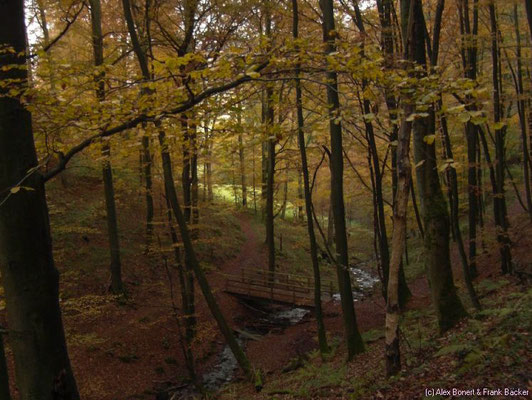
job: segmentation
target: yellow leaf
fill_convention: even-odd
[[[423,138],[423,141],[429,145],[432,145],[434,143],[435,139],[435,135],[433,133],[432,135],[428,135]]]

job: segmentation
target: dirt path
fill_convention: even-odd
[[[252,268],[260,268],[266,265],[266,256],[263,242],[258,237],[251,224],[251,217],[242,213],[239,217],[239,221],[242,232],[246,239],[242,246],[239,254],[234,258],[226,262],[221,266],[220,271],[227,274],[237,274],[241,269]]]

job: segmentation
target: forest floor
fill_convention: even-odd
[[[271,330],[259,339],[246,341],[246,351],[253,365],[264,372],[265,384],[262,393],[255,393],[237,372],[233,382],[212,397],[241,399],[306,398],[420,398],[426,387],[530,387],[530,330],[532,294],[518,277],[500,277],[494,243],[486,241],[487,251],[480,256],[477,283],[485,309],[479,313],[474,313],[463,295],[472,317],[442,337],[437,335],[426,279],[422,275],[422,255],[412,244],[411,265],[406,271],[413,296],[403,317],[403,359],[406,372],[395,380],[384,379],[383,350],[384,302],[379,292],[355,304],[359,326],[367,345],[367,351],[348,364],[344,361],[343,328],[339,303],[332,301],[324,305],[325,323],[333,350],[324,362],[316,352],[317,344],[315,319],[309,314],[295,325]],[[188,382],[180,345],[180,337],[173,304],[179,304],[177,276],[166,226],[166,215],[161,210],[156,216],[156,233],[149,252],[145,253],[144,203],[142,195],[127,188],[135,186],[124,176],[117,188],[123,271],[127,297],[109,295],[108,253],[101,181],[89,173],[64,187],[55,181],[48,191],[56,263],[61,273],[61,305],[72,364],[83,400],[120,400],[164,398],[167,389],[185,386]],[[263,226],[251,212],[229,211],[227,204],[202,208],[197,247],[198,254],[218,302],[230,324],[238,329],[257,318],[257,312],[223,291],[227,274],[233,274],[246,267],[260,268],[266,265]],[[212,371],[225,345],[200,293],[196,287],[198,331],[193,347],[198,375]],[[284,251],[278,255],[280,268],[309,272],[305,225],[278,221],[278,230],[285,238]],[[514,259],[519,268],[530,268],[531,226],[528,217],[512,206],[512,232]],[[371,242],[360,232],[352,236],[355,258],[370,255]],[[463,294],[458,258],[453,253],[457,285]],[[323,265],[324,275],[335,276],[332,266]],[[4,302],[0,306],[0,323],[5,320]],[[11,350],[7,344],[9,367],[13,371]]]

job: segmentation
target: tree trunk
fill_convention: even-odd
[[[321,296],[321,279],[319,266],[317,245],[312,216],[312,195],[310,189],[310,185],[304,128],[304,124],[301,83],[300,74],[300,64],[297,63],[295,69],[295,85],[296,93],[297,123],[298,141],[301,159],[301,170],[303,177],[303,184],[306,214],[307,216],[307,228],[309,237],[310,251],[314,280],[314,302],[318,333],[318,339],[320,351],[322,356],[329,351],[323,319]],[[292,0],[293,26],[293,37],[297,40],[299,33],[298,29],[299,23],[298,4],[298,0]]]
[[[456,170],[454,166],[449,166],[446,171],[449,183],[450,193],[451,223],[451,227],[454,233],[455,239],[458,249],[462,265],[464,281],[465,282],[468,294],[473,305],[478,310],[480,310],[481,306],[475,291],[472,280],[470,265],[468,262],[462,238],[459,221],[459,196]],[[447,126],[447,122],[444,114],[442,114],[440,121],[444,139],[445,149],[445,155],[447,159],[454,159],[449,135]],[[442,107],[442,102],[440,98],[439,106],[440,110]]]
[[[434,109],[430,108],[428,117],[416,118],[412,123],[414,150],[414,159],[417,166],[416,173],[420,195],[421,209],[424,227],[424,243],[425,257],[433,304],[436,310],[440,331],[444,332],[452,327],[467,314],[457,294],[453,281],[453,277],[450,260],[449,241],[449,218],[446,204],[439,180],[436,161],[435,140],[426,140],[427,136],[434,134],[435,130],[435,116]],[[403,25],[408,20],[407,27],[402,31],[406,33],[410,24],[412,31],[406,43],[411,60],[416,64],[425,67],[426,63],[425,45],[426,40],[422,2],[418,0],[401,0]],[[407,15],[411,15],[410,21]]]
[[[506,211],[506,206],[504,182],[505,172],[505,146],[504,144],[506,127],[496,127],[495,132],[495,162],[496,192],[494,195],[494,205],[499,218],[496,219],[497,229],[497,234],[501,259],[501,269],[502,273],[510,273],[512,270],[512,263],[510,247],[510,241],[507,230],[508,226]],[[503,107],[501,97],[501,86],[502,86],[500,73],[497,19],[494,1],[490,1],[489,5],[491,41],[493,96],[493,107],[494,123],[497,124],[502,121],[503,113]]]
[[[79,396],[67,351],[59,301],[59,274],[54,265],[48,212],[43,177],[37,167],[37,159],[32,132],[31,115],[24,107],[18,94],[13,95],[8,93],[9,87],[0,88],[0,187],[2,191],[0,211],[0,271],[4,288],[9,328],[9,339],[15,362],[15,374],[20,400],[50,400],[57,399],[78,400]],[[13,53],[4,53],[0,59],[0,82],[11,82],[19,94],[28,85],[26,66],[26,42],[23,1],[18,1],[0,2],[0,43],[13,48]],[[23,180],[24,189],[15,185]]]
[[[212,179],[212,153],[213,143],[211,139],[210,134],[206,133],[208,140],[206,144],[207,152],[206,171],[207,177],[207,198],[209,203],[212,203],[214,199]],[[215,123],[213,120],[213,130]]]
[[[525,94],[524,94],[522,62],[521,40],[519,26],[519,20],[518,5],[514,3],[513,18],[515,26],[516,43],[517,73],[516,91],[518,96],[518,109],[521,132],[521,140],[523,159],[523,176],[525,191],[526,204],[530,219],[532,220],[532,197],[530,179],[530,170],[531,166],[530,162],[529,145],[527,135],[527,122],[526,118],[527,110],[527,103],[524,99]]]
[[[285,163],[285,175],[283,185],[283,202],[281,208],[281,219],[284,220],[286,219],[286,212],[288,201],[288,178],[289,180],[288,173],[288,166],[286,162]]]
[[[527,19],[531,37],[531,41],[532,39],[532,0],[524,0],[525,4]]]
[[[273,88],[271,84],[267,84],[265,95],[264,121],[267,129],[266,152],[266,164],[267,168],[266,173],[266,210],[265,214],[266,236],[266,241],[268,252],[268,260],[269,280],[272,286],[274,282],[275,272],[275,248],[274,225],[274,188],[276,140],[273,127],[274,123]],[[271,4],[269,0],[265,4],[265,36],[271,41],[271,27],[272,23],[271,16]]]
[[[241,180],[242,201],[242,205],[245,209],[247,206],[247,184],[246,179],[245,160],[245,156],[243,138],[243,128],[241,122],[241,112],[240,108],[237,115],[238,123],[238,138],[239,156],[239,160]]]
[[[302,175],[302,169],[298,170],[298,197],[297,216],[297,220],[303,222],[304,220],[303,204],[304,202],[304,193]]]
[[[406,234],[407,208],[411,175],[410,159],[409,157],[410,135],[412,124],[405,119],[402,122],[398,137],[397,154],[397,189],[395,197],[393,216],[392,249],[389,273],[386,310],[385,331],[386,373],[387,377],[395,375],[401,370],[400,354],[399,327],[400,308],[399,299],[399,270],[402,263],[402,256],[406,249]],[[408,104],[404,104],[405,118],[413,112],[413,107]]]
[[[334,229],[334,218],[333,213],[332,196],[330,196],[328,213],[327,226],[327,246],[331,248],[333,245],[335,240]]]
[[[150,138],[147,132],[147,125],[142,123],[143,134],[141,144],[142,142],[142,147],[141,151],[142,157],[142,169],[144,178],[146,206],[146,247],[145,252],[148,253],[150,248],[153,234],[153,224],[154,208],[152,188],[152,175],[151,171],[152,163],[152,156],[150,148]]]
[[[465,127],[467,147],[468,171],[468,236],[469,242],[469,272],[472,278],[478,275],[476,263],[477,251],[477,230],[479,210],[479,202],[478,161],[477,152],[478,146],[478,127],[468,120]],[[478,0],[474,0],[473,5],[473,26],[471,27],[469,4],[469,0],[462,0],[459,6],[459,11],[460,27],[462,35],[462,49],[461,54],[464,67],[464,76],[474,81],[477,76],[477,45],[478,23]],[[467,96],[468,101],[471,101],[471,97]]]
[[[337,74],[330,65],[327,72],[327,100],[329,108],[329,125],[331,145],[330,169],[331,173],[331,192],[335,233],[337,274],[343,314],[347,348],[348,352],[347,359],[351,360],[355,354],[364,352],[364,344],[357,325],[354,307],[348,259],[348,250],[343,190],[343,161],[342,128],[339,118],[340,106],[338,91]],[[320,0],[320,5],[323,15],[323,39],[326,46],[326,53],[330,54],[336,51],[335,41],[337,37],[337,33],[335,29],[334,12],[332,0]]]
[[[270,283],[273,284],[275,272],[275,249],[274,226],[274,212],[273,208],[274,204],[274,185],[275,163],[275,139],[268,139],[268,165],[266,211],[266,240],[268,251],[268,266]],[[273,122],[273,118],[267,120]]]
[[[207,280],[205,274],[198,261],[195,253],[185,217],[179,204],[174,182],[170,156],[167,143],[165,143],[165,136],[164,131],[159,130],[159,140],[161,147],[161,154],[163,166],[163,174],[166,193],[175,218],[179,227],[187,258],[190,266],[195,274],[197,281],[213,317],[216,321],[220,330],[228,344],[239,365],[247,377],[252,381],[256,378],[251,366],[244,352],[236,340],[232,330],[228,325],[218,305]]]
[[[387,296],[387,287],[390,258],[386,224],[386,215],[384,209],[384,199],[382,187],[382,180],[384,171],[381,171],[374,131],[373,124],[370,119],[364,118],[365,131],[369,149],[371,166],[370,170],[373,171],[374,193],[376,205],[377,217],[376,225],[377,227],[376,233],[379,250],[381,267],[383,280],[382,285],[385,300]],[[404,307],[411,296],[411,293],[406,283],[403,270],[401,267],[399,271],[401,277],[399,280],[400,306]],[[355,15],[354,22],[363,36],[361,55],[364,58],[364,48],[366,32],[361,12],[357,0],[354,3]],[[364,98],[362,104],[364,115],[369,115],[372,111],[370,101]],[[362,81],[362,92],[367,88],[367,82],[364,78]]]
[[[196,189],[197,187],[197,161],[194,163],[195,126],[189,123],[188,115],[183,114],[181,118],[181,124],[183,135],[183,157],[182,180],[182,184],[184,203],[184,214],[186,222],[190,225],[194,223],[193,201],[192,200],[193,195],[194,165],[196,166]],[[187,338],[191,341],[195,335],[195,320],[194,275],[189,263],[188,257],[185,253],[185,275],[187,283],[186,287],[187,293],[187,304],[185,324]],[[196,234],[195,228],[190,228],[191,240],[196,239]]]
[[[7,400],[11,400],[9,385],[9,377],[7,363],[5,355],[2,327],[0,325],[0,399]]]
[[[181,252],[178,246],[178,236],[173,224],[172,209],[168,199],[169,195],[166,195],[166,199],[168,222],[174,253],[174,256],[178,272],[180,287],[182,308],[186,314],[189,309],[188,301],[189,301],[188,295],[189,291],[182,261]],[[197,387],[201,386],[198,380],[194,364],[194,357],[192,349],[192,336],[187,330],[187,324],[185,324],[185,333],[183,336],[180,324],[179,323],[178,328],[180,331],[180,338],[183,342],[183,354],[190,379],[194,382]],[[168,277],[171,281],[171,276]]]
[[[113,294],[121,294],[124,290],[121,271],[120,248],[119,244],[118,229],[113,181],[112,169],[110,157],[110,146],[107,140],[102,147],[103,164],[102,169],[104,188],[109,245],[110,249],[110,262],[111,282],[110,289]],[[104,61],[103,40],[101,14],[101,5],[100,0],[90,0],[93,54],[95,67],[98,68],[102,66]],[[105,100],[105,89],[104,72],[97,71],[96,76],[96,98],[101,105]]]

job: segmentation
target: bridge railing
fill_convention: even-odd
[[[272,282],[269,270],[247,268],[242,270],[239,275],[231,275],[227,277],[226,284],[226,291],[256,297],[299,304],[312,305],[314,294],[314,282],[312,277],[284,272],[275,271]],[[326,300],[332,297],[335,288],[334,283],[330,280],[322,280],[321,289],[323,299]]]

